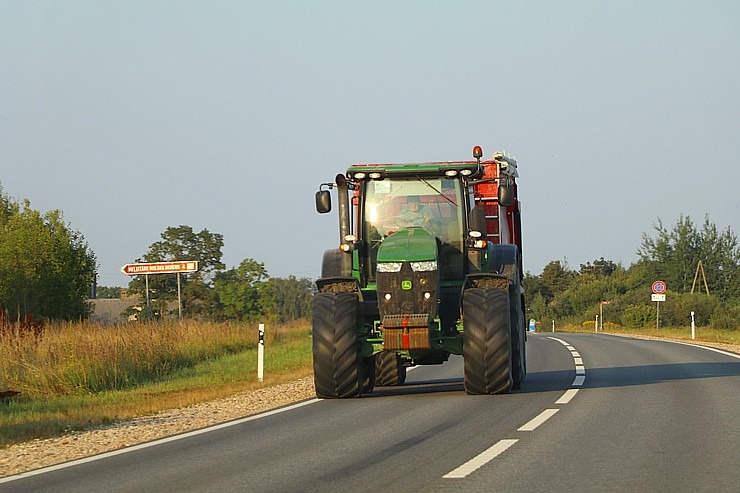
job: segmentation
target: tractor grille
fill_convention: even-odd
[[[388,273],[378,272],[376,277],[378,304],[381,320],[390,315],[426,314],[431,320],[437,316],[438,300],[438,271],[413,272],[408,262],[404,262],[400,272]]]

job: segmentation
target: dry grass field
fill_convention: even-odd
[[[0,338],[0,391],[10,396],[0,399],[0,446],[34,438],[45,437],[204,401],[305,376],[311,373],[311,344],[309,323],[304,321],[282,326],[267,326],[265,332],[265,378],[261,383],[257,379],[257,355],[258,325],[254,324],[183,321],[179,322],[122,324],[107,326],[78,323],[51,324],[36,331],[24,330],[23,326],[5,327]]]

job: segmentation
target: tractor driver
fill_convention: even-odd
[[[420,205],[420,200],[418,196],[408,196],[406,207],[402,210],[398,216],[401,222],[408,226],[417,226],[422,227],[427,226],[434,217],[430,207]]]

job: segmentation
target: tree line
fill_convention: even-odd
[[[90,294],[96,292],[99,297],[111,298],[120,296],[120,287],[95,287],[97,260],[81,233],[64,221],[61,211],[55,210],[45,213],[32,209],[28,200],[20,202],[8,196],[0,185],[0,309],[6,320],[85,320],[91,315]],[[199,271],[189,274],[181,274],[181,295],[184,316],[215,320],[266,320],[283,322],[308,317],[314,285],[310,279],[291,276],[284,278],[270,278],[264,264],[247,257],[235,268],[227,269],[222,260],[223,236],[204,230],[195,233],[190,226],[168,227],[145,254],[134,262],[155,262],[177,260],[199,260]],[[150,310],[129,309],[128,313],[143,317],[165,317],[173,315],[172,302],[177,300],[177,277],[173,275],[151,275],[149,279]],[[139,296],[138,307],[146,307],[145,276],[136,276],[129,282],[128,293]]]
[[[675,225],[666,228],[660,220],[654,227],[654,235],[643,234],[638,251],[639,260],[627,268],[603,257],[572,269],[565,260],[551,261],[538,276],[526,273],[524,281],[527,316],[546,324],[553,320],[568,324],[580,324],[593,320],[602,308],[605,321],[631,327],[652,325],[655,320],[655,306],[650,300],[652,281],[663,280],[668,285],[667,301],[661,305],[661,324],[666,325],[688,325],[691,310],[695,312],[697,324],[736,329],[740,320],[740,251],[737,238],[730,228],[721,231],[706,217],[700,228],[688,217],[681,216]],[[19,202],[6,195],[0,185],[0,309],[7,319],[86,319],[90,314],[89,296],[96,277],[96,258],[81,233],[71,228],[59,210],[42,213],[31,208],[27,200]],[[311,279],[290,276],[286,279],[270,277],[263,263],[247,257],[236,267],[227,269],[222,260],[223,236],[204,229],[197,233],[189,225],[167,228],[137,262],[155,262],[177,260],[199,260],[199,271],[181,275],[181,297],[184,316],[215,320],[273,320],[284,322],[309,316],[314,288]],[[177,300],[177,275],[150,275],[149,280],[150,310],[135,313],[141,317],[173,317],[172,302]],[[129,283],[128,292],[139,296],[138,307],[146,307],[145,276],[136,276]],[[120,288],[100,286],[97,293],[102,297],[116,297]],[[695,283],[699,260],[703,268]]]
[[[524,281],[527,316],[547,325],[554,319],[560,324],[580,325],[593,322],[597,314],[603,313],[603,323],[612,323],[628,327],[644,327],[656,324],[656,305],[651,299],[653,281],[663,280],[668,288],[665,302],[660,305],[660,326],[689,326],[691,311],[695,312],[696,324],[731,330],[740,326],[740,251],[737,238],[730,228],[721,231],[706,217],[701,228],[697,227],[689,217],[680,216],[676,224],[669,229],[660,221],[654,226],[655,236],[644,234],[638,251],[638,261],[626,268],[602,257],[572,270],[566,260],[550,262],[539,276],[526,273]]]
[[[313,282],[307,278],[271,278],[263,263],[247,257],[234,268],[226,269],[222,261],[223,235],[205,230],[196,233],[190,226],[181,225],[177,227],[168,227],[161,235],[161,239],[150,246],[146,254],[134,262],[158,262],[180,260],[197,260],[200,264],[197,272],[180,274],[180,294],[183,316],[213,320],[237,320],[246,321],[269,320],[281,323],[308,317],[310,312],[313,292]],[[148,310],[139,310],[145,306],[146,294],[146,276],[136,276],[129,282],[128,294],[139,294],[140,306],[130,310],[126,314],[136,314],[138,318],[173,316],[180,308],[169,308],[178,297],[177,276],[172,274],[150,275],[148,280],[150,303]]]
[[[19,202],[10,198],[0,186],[0,308],[7,319],[43,318],[72,319],[86,318],[89,314],[88,292],[95,279],[96,258],[81,233],[72,229],[64,220],[61,212],[57,210],[42,213],[31,208],[29,201]]]

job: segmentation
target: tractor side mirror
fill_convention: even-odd
[[[512,186],[508,185],[499,185],[498,190],[498,202],[500,206],[507,207],[511,207],[514,203],[514,190]]]
[[[331,211],[331,196],[329,190],[323,190],[317,192],[315,198],[316,204],[316,208],[317,212],[322,214],[327,213]]]

